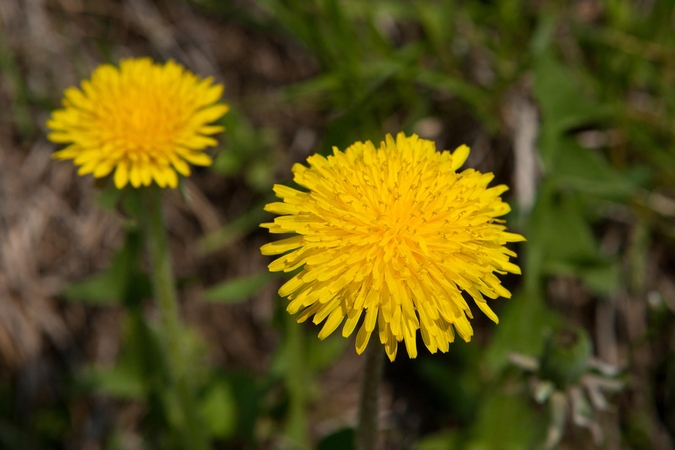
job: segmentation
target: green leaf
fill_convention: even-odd
[[[147,399],[149,394],[153,392],[161,394],[167,392],[165,388],[168,383],[168,374],[156,331],[150,328],[145,321],[138,305],[131,308],[122,326],[122,335],[119,356],[114,366],[110,367],[104,367],[90,366],[85,368],[78,377],[76,386],[87,392],[93,391],[103,393],[116,398],[129,399]]]
[[[575,189],[581,192],[591,194],[618,201],[625,200],[636,191],[636,187],[630,178],[630,174],[624,175],[611,167],[602,154],[596,151],[584,148],[570,138],[560,138],[558,146],[558,151],[553,160],[552,169],[550,177],[555,184],[561,187]]]
[[[201,407],[203,416],[212,435],[218,438],[225,439],[231,437],[236,428],[237,422],[237,412],[236,403],[231,391],[229,384],[222,380],[219,381],[208,389],[202,401]]]
[[[44,407],[39,409],[33,413],[32,424],[36,433],[44,439],[52,441],[62,442],[65,437],[71,428],[71,417],[68,409],[65,404],[60,404],[50,407]]]
[[[141,272],[140,263],[142,248],[142,240],[139,231],[132,229],[127,231],[126,243],[114,257],[110,267],[106,270],[77,282],[72,283],[65,287],[61,294],[68,300],[82,302],[95,305],[110,305],[124,302],[129,305],[138,303],[144,298],[148,297],[151,292],[151,284],[149,278]]]
[[[238,108],[234,107],[217,123],[225,127],[226,131],[222,138],[224,142],[223,149],[219,151],[210,170],[223,175],[234,176],[252,164],[260,165],[271,168],[273,164],[272,154],[270,150],[277,140],[277,134],[275,129],[267,127],[255,127]]]
[[[80,377],[80,382],[97,392],[121,399],[139,399],[143,398],[146,392],[146,386],[138,372],[134,367],[124,364],[118,364],[110,368],[90,367],[84,370]]]
[[[461,448],[459,445],[460,444],[459,433],[458,431],[453,430],[451,431],[444,431],[424,437],[416,446],[414,450],[453,450]]]
[[[308,369],[306,346],[307,339],[303,327],[295,322],[294,318],[289,314],[281,312],[284,316],[284,328],[282,338],[282,342],[274,356],[275,361],[271,370],[283,376],[288,400],[288,406],[285,419],[284,434],[289,441],[289,448],[309,448],[307,409],[307,400],[311,391],[311,375]]]
[[[202,239],[199,244],[200,249],[203,254],[211,254],[225,247],[229,244],[241,238],[259,227],[260,223],[271,217],[271,214],[263,210],[264,205],[270,202],[275,201],[275,197],[270,196],[263,203],[253,206],[243,214],[230,222],[221,228],[209,234]]]
[[[246,438],[249,444],[246,448],[258,448],[254,443],[255,442],[254,431],[256,425],[259,421],[260,412],[264,397],[267,393],[269,387],[259,380],[254,374],[242,371],[233,373],[228,375],[228,380],[231,388],[231,392],[236,402],[237,408],[237,434]]]
[[[556,264],[560,262],[579,265],[590,265],[605,261],[599,251],[599,247],[589,223],[583,213],[584,205],[579,195],[549,193],[549,195],[541,195],[535,207],[536,211],[531,221],[532,234],[536,236],[538,240],[537,245],[541,245],[544,249],[544,264]]]
[[[499,123],[490,109],[492,102],[489,92],[473,85],[461,79],[445,74],[426,69],[420,69],[415,76],[415,80],[422,85],[438,91],[450,93],[456,96],[474,108],[475,112],[483,122],[484,126],[490,130],[495,131],[499,129]]]
[[[237,174],[243,165],[242,158],[237,153],[226,150],[219,153],[215,160],[214,164],[211,166],[211,170],[223,175],[231,176]]]
[[[533,243],[541,246],[543,250],[543,257],[539,267],[544,274],[576,277],[581,280],[594,292],[601,295],[608,295],[620,287],[620,270],[617,262],[602,254],[588,219],[584,214],[585,205],[582,197],[577,195],[560,194],[541,196],[536,207],[538,213],[532,217],[531,225],[537,240]]]
[[[255,190],[262,193],[268,193],[271,189],[273,184],[274,174],[273,176],[274,166],[267,161],[260,160],[249,163],[245,170],[245,178],[249,186]]]
[[[478,106],[480,104],[488,101],[488,92],[463,80],[452,77],[444,73],[441,73],[426,69],[421,69],[417,72],[416,81],[423,85],[434,89],[448,92],[456,95],[470,104]]]
[[[248,299],[257,292],[262,289],[265,285],[279,275],[267,272],[257,275],[239,278],[221,283],[207,290],[205,294],[205,300],[229,303],[236,303],[244,301]]]
[[[419,2],[411,3],[416,9],[417,15],[420,25],[425,32],[425,36],[431,43],[435,52],[441,57],[448,53],[448,43],[453,41],[456,26],[455,21],[459,7],[454,1],[446,2]]]
[[[586,95],[582,95],[573,82],[569,69],[556,60],[550,52],[545,52],[535,60],[534,69],[534,93],[543,110],[543,118],[547,126],[550,126],[561,132],[601,119],[607,118],[610,111],[606,108],[600,106]]]
[[[618,262],[613,262],[611,263],[603,264],[593,267],[583,269],[580,274],[585,284],[595,293],[601,295],[608,296],[614,293],[620,288],[622,283],[620,266]]]
[[[109,270],[96,274],[77,282],[69,284],[60,294],[68,300],[74,301],[78,301],[94,305],[106,305],[119,304],[122,298],[124,287],[118,280],[113,271]]]
[[[352,341],[343,337],[338,330],[332,334],[322,341],[318,339],[315,335],[307,338],[307,365],[313,371],[320,371],[327,368],[337,361],[337,359],[343,355],[345,350]],[[320,328],[320,326],[316,330],[317,334]]]
[[[330,72],[328,73],[318,75],[313,78],[290,85],[283,90],[284,100],[291,101],[306,98],[312,98],[321,97],[327,93],[339,91],[341,80],[338,74]]]
[[[530,41],[530,49],[533,55],[538,56],[542,54],[549,49],[552,39],[554,38],[556,26],[556,22],[559,16],[558,14],[550,12],[546,12],[540,16],[539,21]]]
[[[122,194],[123,190],[116,188],[113,183],[109,183],[98,195],[96,200],[99,205],[105,209],[110,210],[114,210],[120,199]]]
[[[452,354],[445,358],[424,358],[420,360],[416,367],[421,378],[425,381],[425,385],[433,389],[441,403],[447,408],[453,418],[461,424],[470,422],[474,416],[480,395],[485,386],[485,377],[477,376],[476,371],[468,368],[476,368],[480,362],[477,347],[460,341],[453,344]]]
[[[541,352],[544,336],[544,331],[557,323],[560,319],[553,313],[546,309],[542,298],[536,294],[516,294],[511,299],[505,300],[506,304],[500,313],[500,324],[496,327],[494,337],[484,356],[484,360],[495,373],[501,370],[508,364],[508,355],[513,352],[517,352],[530,355],[537,355]]]
[[[543,431],[545,427],[544,416],[535,414],[529,406],[525,398],[517,395],[508,395],[501,393],[492,393],[487,396],[476,421],[469,433],[472,437],[471,441],[461,447],[468,450],[490,450],[494,449],[507,450],[519,450],[533,448],[539,448],[535,445],[543,440]]]
[[[125,434],[117,429],[113,429],[108,435],[107,439],[107,443],[104,448],[106,450],[125,450],[126,448],[125,438]]]
[[[572,81],[572,78],[567,68],[560,63],[549,52],[545,52],[536,58],[534,66],[534,94],[541,107],[543,115],[542,127],[538,144],[542,159],[547,170],[553,170],[551,166],[552,159],[559,149],[559,140],[561,135],[573,128],[591,124],[606,120],[612,116],[612,112],[609,108],[599,105],[586,95],[582,95]]]

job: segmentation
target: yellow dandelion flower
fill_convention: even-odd
[[[290,300],[287,310],[292,314],[302,311],[297,320],[301,323],[312,315],[315,325],[325,321],[319,339],[327,338],[345,320],[342,335],[348,337],[366,313],[356,338],[356,352],[362,354],[377,324],[379,337],[390,359],[394,361],[399,342],[404,341],[410,358],[417,356],[416,335],[419,328],[424,343],[431,352],[447,352],[456,332],[467,342],[473,333],[469,320],[473,315],[462,293],[466,292],[489,318],[498,323],[498,319],[484,298],[511,297],[495,274],[520,273],[520,268],[508,260],[516,255],[504,244],[525,240],[521,235],[507,232],[500,217],[511,209],[499,196],[508,189],[505,185],[486,188],[494,176],[469,169],[457,172],[469,154],[469,148],[463,144],[453,152],[437,152],[433,142],[400,133],[395,140],[389,134],[377,150],[370,141],[356,143],[343,152],[334,147],[332,156],[314,155],[308,158],[309,168],[298,163],[293,166],[294,182],[310,191],[304,192],[282,185],[274,185],[274,193],[284,201],[267,204],[266,210],[282,216],[262,225],[272,233],[297,233],[293,237],[266,244],[260,249],[264,255],[284,254],[269,265],[269,270],[288,272],[303,269],[280,288],[279,295]]]
[[[213,83],[211,78],[201,79],[172,60],[161,66],[148,58],[122,60],[118,68],[108,64],[100,65],[89,80],[82,81],[81,88],[71,87],[64,92],[63,109],[55,110],[46,125],[52,130],[48,137],[52,142],[70,145],[52,155],[56,159],[64,160],[73,159],[80,175],[92,173],[96,179],[114,173],[114,183],[119,190],[129,183],[134,187],[149,186],[153,180],[161,187],[177,187],[178,181],[177,172],[185,176],[190,174],[188,163],[207,167],[213,161],[203,150],[218,143],[211,135],[224,131],[223,127],[208,125],[223,116],[229,109],[227,104],[218,103],[223,91],[223,85]]]

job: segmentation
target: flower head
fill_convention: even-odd
[[[72,86],[65,91],[62,109],[54,111],[47,125],[52,131],[48,137],[52,142],[70,145],[55,153],[54,158],[64,160],[71,159],[79,166],[78,175],[92,174],[97,178],[106,176],[114,171],[114,183],[119,190],[130,182],[133,187],[148,186],[154,181],[161,187],[176,187],[178,182],[177,172],[185,176],[191,174],[187,162],[208,167],[212,160],[203,150],[218,143],[210,136],[223,131],[223,127],[208,125],[222,116],[230,109],[227,105],[218,102],[224,89],[222,85],[214,84],[211,78],[201,79],[172,60],[163,65],[155,64],[148,58],[122,60],[118,68],[108,64],[100,65],[89,80],[82,81],[81,89]]]
[[[432,352],[448,350],[456,332],[468,342],[473,334],[469,319],[472,313],[462,293],[466,292],[486,315],[494,321],[499,321],[484,298],[511,297],[494,273],[520,273],[520,269],[508,260],[515,254],[504,246],[507,242],[523,241],[523,236],[507,232],[498,218],[511,210],[499,197],[508,188],[504,185],[486,188],[494,176],[469,169],[456,173],[468,156],[469,149],[465,144],[453,152],[437,152],[433,142],[399,133],[395,141],[389,134],[377,150],[371,142],[356,143],[343,152],[334,147],[333,156],[314,155],[308,158],[309,168],[297,163],[293,168],[295,182],[310,191],[304,192],[281,185],[274,185],[275,194],[284,202],[269,203],[264,209],[283,216],[263,225],[273,233],[297,233],[293,237],[266,244],[260,249],[264,255],[284,254],[269,265],[271,271],[292,271],[301,267],[301,271],[280,288],[279,295],[290,300],[287,310],[291,313],[301,312],[297,320],[301,322],[312,316],[315,324],[325,321],[318,338],[326,338],[345,320],[342,336],[350,336],[364,314],[356,339],[356,351],[362,354],[377,324],[379,337],[391,361],[395,358],[399,341],[404,341],[410,358],[417,356],[416,335],[419,328],[425,345]]]

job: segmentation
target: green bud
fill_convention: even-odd
[[[578,327],[566,326],[556,330],[547,337],[541,357],[539,373],[540,379],[552,381],[558,389],[563,389],[575,383],[587,370],[588,361],[592,354],[592,343],[586,331]]]

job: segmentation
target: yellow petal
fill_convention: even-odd
[[[113,163],[109,162],[103,162],[105,163],[100,163],[94,171],[92,175],[96,178],[101,178],[106,176],[110,174],[114,168],[115,166]]]
[[[282,297],[285,297],[294,292],[301,287],[304,283],[299,275],[296,275],[279,288],[278,294]]]
[[[360,308],[353,311],[349,314],[344,326],[342,332],[343,337],[349,337],[353,332],[358,322],[360,317],[363,310]]]
[[[498,325],[499,321],[499,320],[497,316],[487,304],[487,302],[476,301],[477,306],[481,309],[485,315]]]
[[[129,173],[128,166],[126,161],[121,161],[117,166],[114,177],[114,184],[118,189],[122,189],[128,183]]]
[[[184,153],[180,153],[182,157],[189,162],[195,165],[202,166],[208,166],[212,164],[212,159],[206,154],[202,152],[185,151]]]
[[[167,181],[164,175],[163,169],[154,165],[149,167],[152,175],[152,177],[160,188],[162,188],[166,187],[167,183]]]
[[[163,167],[162,169],[164,177],[166,181],[168,186],[173,189],[177,188],[178,182],[178,178],[175,171],[170,167]]]
[[[174,168],[181,174],[185,176],[189,176],[190,174],[190,169],[187,163],[181,159],[177,157],[173,156],[170,160]]]
[[[152,172],[149,164],[143,164],[140,168],[140,174],[143,186],[144,185],[149,187],[152,182]]]
[[[290,205],[286,203],[279,202],[276,202],[265,205],[264,210],[270,212],[283,215],[292,214],[296,214],[298,211],[297,207]]]
[[[179,144],[189,149],[196,150],[201,150],[207,147],[211,147],[217,145],[217,141],[211,137],[197,135],[193,135],[188,138],[180,141],[179,140]]]
[[[73,145],[72,145],[64,149],[56,152],[50,156],[54,159],[63,160],[75,158],[79,153],[79,148]]]
[[[141,185],[142,180],[140,171],[138,163],[132,163],[130,172],[129,176],[130,180],[131,183],[134,188],[139,188]]]
[[[452,154],[452,169],[455,171],[461,167],[464,163],[470,154],[470,150],[468,146],[463,144],[456,149]]]
[[[344,318],[345,314],[343,307],[340,305],[332,310],[318,336],[320,340],[323,340],[336,330]]]
[[[394,337],[390,332],[387,339],[384,343],[385,351],[390,361],[394,361],[396,356],[398,347],[398,343]]]
[[[200,111],[192,118],[192,122],[201,124],[205,123],[209,123],[214,121],[218,119],[224,115],[229,111],[229,106],[224,104],[219,104],[206,108]]]
[[[355,346],[357,354],[362,354],[366,347],[370,338],[372,331],[367,331],[365,325],[362,325],[357,335]]]
[[[502,232],[501,235],[502,239],[503,239],[507,242],[519,242],[526,241],[526,239],[521,235],[513,233],[506,232]]]
[[[52,142],[57,143],[68,143],[73,142],[73,138],[69,132],[53,132],[48,134],[47,138]],[[56,123],[52,122],[48,122],[48,127],[51,123],[53,129],[55,127]]]
[[[226,129],[222,126],[204,126],[200,128],[199,127],[198,133],[206,135],[210,135],[220,133],[224,131]]]
[[[295,236],[295,237],[284,239],[263,245],[261,248],[262,255],[274,255],[284,253],[287,251],[303,246],[303,236]]]

